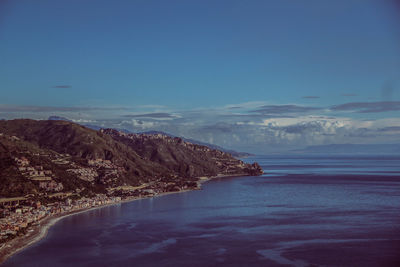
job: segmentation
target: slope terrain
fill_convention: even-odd
[[[156,187],[175,188],[184,188],[194,184],[202,177],[207,177],[223,175],[259,175],[263,172],[256,162],[251,165],[234,158],[230,154],[204,146],[191,143],[176,137],[172,137],[160,134],[129,134],[110,129],[93,130],[69,121],[47,120],[41,121],[22,119],[19,120],[0,121],[0,197],[11,197],[31,194],[46,197],[68,193],[83,195],[89,195],[97,193],[110,192],[110,188],[133,187],[138,187],[152,184]]]

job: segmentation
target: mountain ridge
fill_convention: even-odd
[[[161,131],[154,130],[141,132],[133,132],[129,130],[121,128],[111,128],[118,131],[125,132],[125,133],[148,134],[160,134],[165,135],[171,137],[177,137],[181,138],[186,141],[192,143],[206,146],[219,150],[229,153],[233,156],[239,158],[253,156],[255,155],[247,152],[243,152],[237,151],[231,149],[227,149],[223,147],[217,145],[204,142],[189,138],[186,138],[182,136],[179,136],[171,134]],[[107,129],[107,127],[103,127],[96,125],[92,124],[88,124],[84,123],[86,124],[80,124],[88,128],[95,130]],[[48,120],[59,120],[72,122],[73,121],[69,119],[64,117],[56,116],[50,116],[49,115]]]
[[[202,177],[209,177],[221,175],[262,175],[262,168],[257,164],[247,164],[222,151],[184,141],[182,138],[148,134],[130,134],[111,129],[93,130],[76,123],[60,120],[44,120],[40,121],[24,119],[0,121],[0,157],[1,161],[0,170],[1,181],[0,196],[6,197],[27,194],[41,194],[45,197],[51,193],[71,191],[78,191],[82,194],[92,194],[98,192],[105,192],[111,188],[123,186],[139,186],[145,184],[155,184],[166,187],[173,184],[182,188],[186,185],[195,183]]]

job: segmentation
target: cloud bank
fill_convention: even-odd
[[[400,111],[400,101],[383,101],[379,102],[354,102],[338,105],[331,107],[332,110],[337,111],[350,111],[362,113],[374,113],[381,112]]]
[[[163,131],[167,133],[219,145],[227,148],[258,153],[282,152],[314,145],[357,143],[362,144],[400,143],[400,102],[392,101],[380,102],[353,102],[327,107],[308,106],[295,104],[271,104],[259,102],[252,102],[212,108],[185,110],[176,110],[163,106],[123,107],[52,107],[0,105],[0,118],[6,119],[21,118],[46,119],[50,116],[58,116],[67,118],[78,123],[129,130],[133,132],[156,131]],[[375,118],[370,118],[373,113]]]

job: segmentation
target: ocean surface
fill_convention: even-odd
[[[204,184],[201,190],[135,201],[97,209],[65,218],[51,228],[47,237],[8,260],[3,266],[243,266],[400,266],[400,157],[390,156],[369,157],[357,156],[316,156],[312,157],[294,156],[263,157],[259,156],[245,159],[249,162],[258,161],[267,174],[259,177],[242,177],[218,179]]]

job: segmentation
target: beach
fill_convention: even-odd
[[[155,197],[85,212],[67,217],[53,225],[45,238],[5,261],[2,266],[6,267],[27,266],[56,266],[60,267],[77,266],[274,266],[285,265],[301,266],[399,266],[398,250],[400,243],[399,215],[398,210],[400,201],[399,186],[399,157],[281,157],[259,157],[255,158],[268,173],[258,177],[211,179],[204,177],[199,180],[203,189],[181,194],[168,193],[161,198]]]
[[[138,200],[150,198],[154,198],[168,195],[172,194],[188,192],[188,191],[199,190],[197,189],[188,189],[186,190],[177,191],[171,192],[166,192],[162,193],[152,196],[134,197],[125,199],[118,202],[105,204],[93,207],[85,208],[68,212],[63,214],[59,214],[52,216],[48,216],[44,218],[40,221],[28,229],[28,233],[22,236],[19,236],[3,244],[0,248],[0,265],[7,260],[7,259],[32,245],[46,237],[49,229],[55,224],[59,221],[69,216],[108,206],[117,205]],[[221,175],[209,177],[200,177],[198,183],[200,189],[202,184],[209,181],[213,179],[221,178],[236,177],[244,176],[244,173],[239,175]]]

